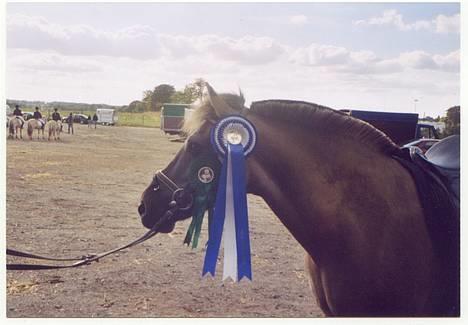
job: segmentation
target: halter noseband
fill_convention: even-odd
[[[159,183],[165,186],[172,194],[172,199],[168,206],[177,206],[178,210],[185,211],[191,208],[193,203],[193,195],[187,191],[182,187],[179,186],[160,170],[156,172],[155,176],[159,184],[155,186],[152,190],[157,191],[160,189]],[[187,202],[183,203],[187,197],[188,198]],[[181,207],[180,203],[184,204]]]

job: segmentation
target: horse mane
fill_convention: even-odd
[[[253,102],[249,111],[254,114],[268,118],[292,123],[294,125],[299,125],[307,128],[344,136],[349,138],[353,138],[362,143],[372,146],[385,153],[393,153],[400,148],[385,134],[365,121],[354,118],[343,112],[324,106],[312,103],[300,101],[282,100],[265,100],[263,101]]]
[[[200,104],[190,106],[194,109],[189,118],[185,119],[182,128],[183,132],[190,136],[195,132],[207,121],[216,121],[218,118],[208,98],[204,98]],[[244,109],[245,100],[243,95],[241,91],[240,95],[228,93],[219,94],[218,96],[222,98],[230,107],[240,112]]]
[[[268,118],[291,123],[295,125],[340,135],[356,139],[358,142],[375,147],[379,151],[390,154],[395,152],[400,149],[389,137],[379,130],[368,123],[350,116],[343,112],[324,106],[308,102],[287,100],[268,100],[253,102],[249,110],[244,107],[245,99],[241,92],[241,95],[231,94],[221,94],[219,95],[227,104],[240,113],[244,111],[250,114],[254,114]],[[193,106],[194,110],[190,117],[185,120],[182,130],[189,136],[195,132],[207,121],[215,121],[218,119],[215,112],[208,99],[206,99],[197,106]]]

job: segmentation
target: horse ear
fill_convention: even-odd
[[[236,111],[231,107],[219,96],[217,94],[211,86],[207,83],[205,83],[208,95],[208,99],[215,112],[218,117],[223,117],[227,115],[234,114]]]

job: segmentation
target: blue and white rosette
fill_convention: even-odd
[[[240,116],[228,116],[217,123],[211,131],[211,139],[213,147],[222,159],[222,166],[214,210],[213,219],[209,232],[209,237],[202,275],[210,274],[214,277],[219,250],[221,245],[221,239],[223,237],[224,255],[223,280],[230,278],[235,281],[240,281],[244,276],[252,281],[249,231],[248,226],[248,219],[246,189],[246,178],[245,157],[252,152],[256,143],[256,131],[253,125],[246,119]]]

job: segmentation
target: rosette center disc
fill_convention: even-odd
[[[247,155],[252,151],[256,141],[256,131],[252,124],[246,119],[240,116],[228,116],[217,123],[213,129],[212,134],[212,142],[216,150],[223,155],[226,153],[228,144],[235,145],[241,145],[244,149],[244,154]]]

